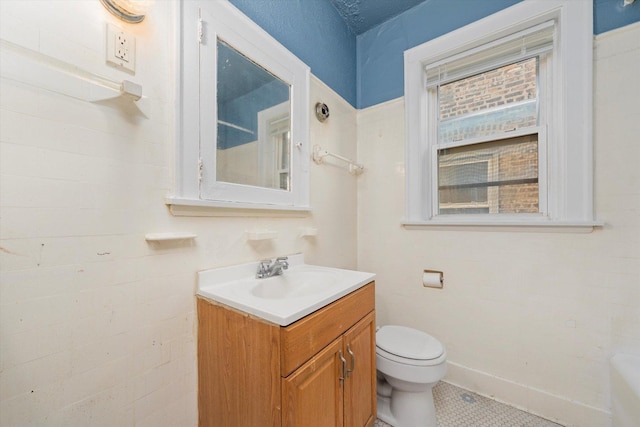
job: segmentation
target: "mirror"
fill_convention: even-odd
[[[225,41],[217,39],[217,124],[216,181],[290,191],[291,184],[289,165],[291,164],[290,85],[280,79],[245,56]]]
[[[181,0],[180,24],[179,117],[179,142],[177,146],[175,196],[170,198],[171,205],[208,208],[252,209],[256,212],[286,210],[309,211],[309,114],[310,68],[227,1]]]

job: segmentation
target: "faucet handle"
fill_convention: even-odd
[[[259,267],[259,271],[260,270],[266,271],[270,266],[272,262],[270,259],[262,259],[264,260],[260,261]]]
[[[283,269],[287,270],[289,265],[288,262],[288,257],[286,256],[282,257],[278,257],[276,258],[276,262],[279,262],[282,266]]]
[[[260,261],[256,275],[256,278],[264,278],[267,274],[271,261],[270,259],[267,259]]]

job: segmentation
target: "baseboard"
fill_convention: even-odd
[[[474,392],[481,395],[506,404],[568,427],[604,427],[611,426],[611,414],[604,410],[573,401],[564,397],[556,395],[483,372],[453,362],[447,361],[448,371],[443,381]]]

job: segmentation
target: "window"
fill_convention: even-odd
[[[540,214],[540,192],[538,168],[538,157],[545,154],[539,150],[540,117],[539,113],[541,101],[538,90],[541,53],[537,51],[535,56],[495,68],[447,83],[431,85],[428,96],[433,97],[438,106],[436,122],[437,136],[437,153],[438,205],[437,214],[523,213]],[[513,132],[517,132],[525,136],[504,138]]]
[[[540,210],[540,199],[538,169],[538,142],[537,133],[519,137],[442,149],[438,149],[438,214],[521,213],[539,214]]]
[[[566,0],[534,1],[526,0],[500,12],[405,52],[405,102],[407,121],[407,225],[534,225],[593,226],[592,177],[591,107],[592,89],[592,11],[589,3]]]

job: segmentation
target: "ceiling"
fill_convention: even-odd
[[[340,15],[347,25],[355,35],[361,34],[381,23],[427,0],[330,0],[331,4],[335,7]]]

